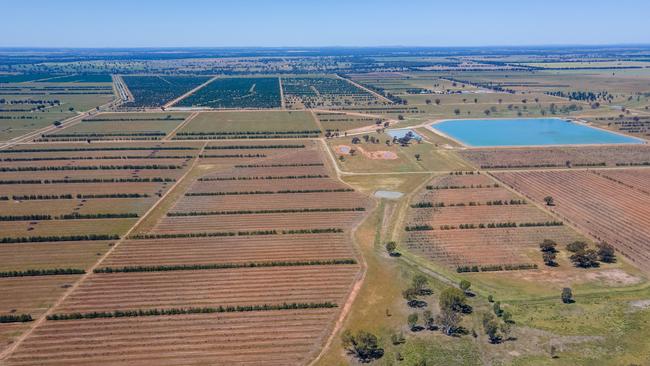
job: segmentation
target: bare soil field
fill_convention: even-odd
[[[371,206],[370,201],[344,184],[328,177],[333,174],[317,143],[284,140],[271,142],[213,142],[202,154],[261,152],[264,156],[237,158],[200,158],[196,173],[179,194],[173,193],[174,201],[161,204],[166,208],[151,230],[135,232],[117,246],[52,313],[57,314],[105,312],[158,309],[188,309],[230,307],[282,306],[287,303],[309,305],[306,309],[276,309],[183,315],[178,314],[106,319],[61,320],[46,319],[16,350],[7,364],[82,364],[89,354],[97,364],[130,364],[151,363],[151,350],[160,350],[153,359],[160,365],[177,363],[179,359],[196,363],[225,362],[229,364],[303,364],[312,357],[329,333],[361,270],[351,239],[351,229],[360,221]],[[60,333],[79,339],[62,349]],[[118,350],[113,345],[127,343]],[[144,183],[128,184],[135,188]]]
[[[90,357],[95,365],[152,365],[175,365],[180,363],[211,364],[216,360],[225,364],[242,364],[297,365],[306,363],[317,352],[313,345],[321,343],[328,333],[328,326],[339,312],[335,309],[316,309],[312,310],[290,310],[267,312],[186,315],[182,316],[140,318],[136,320],[126,318],[48,322],[37,330],[6,364],[11,365],[86,365]]]
[[[486,174],[471,173],[436,176],[428,185],[413,198],[406,220],[407,230],[405,236],[405,244],[408,249],[416,254],[433,261],[454,268],[461,266],[476,266],[540,264],[539,245],[544,239],[553,239],[561,246],[582,238],[579,234],[557,222],[555,218],[499,184]]]
[[[607,166],[611,167],[633,165],[644,165],[650,163],[650,145],[636,145],[630,146],[620,145],[618,146],[565,147],[519,148],[501,148],[469,149],[458,152],[460,155],[482,169],[534,168]]]
[[[650,219],[650,196],[632,188],[589,171],[538,171],[534,172],[521,172],[493,173],[496,177],[537,202],[543,202],[543,198],[550,195],[554,198],[555,205],[549,208],[577,226],[597,240],[605,241],[614,246],[638,266],[646,269],[650,267],[650,257],[648,253],[648,241],[650,237],[650,229],[647,224]]]

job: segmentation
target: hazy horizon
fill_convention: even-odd
[[[486,2],[475,0],[459,3],[435,3],[419,0],[397,5],[386,0],[349,2],[334,0],[310,3],[288,0],[270,3],[260,0],[250,0],[222,3],[199,0],[191,2],[142,0],[135,3],[124,0],[116,0],[108,7],[92,2],[69,0],[54,2],[43,0],[28,0],[5,5],[0,31],[7,36],[0,40],[0,48],[204,48],[255,47],[261,48],[296,47],[477,47],[635,45],[649,43],[645,14],[650,10],[650,3],[639,0],[626,0],[610,3],[581,0],[571,2],[552,0],[542,3],[524,3],[512,0]],[[622,10],[627,10],[623,16],[615,16]]]

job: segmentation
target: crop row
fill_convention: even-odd
[[[93,148],[89,147],[83,148],[82,147],[76,148],[45,148],[23,149],[14,149],[0,150],[0,154],[17,153],[51,152],[77,152],[84,151],[88,152],[93,151],[139,151],[137,150],[146,151],[171,150],[198,150],[194,147],[180,146],[170,146],[142,147],[133,146],[129,147],[101,147]]]
[[[73,313],[65,314],[53,314],[47,316],[47,320],[64,320],[129,317],[156,316],[163,316],[195,314],[238,312],[266,311],[281,310],[309,309],[330,308],[334,308],[338,306],[331,302],[325,302],[321,303],[286,303],[278,305],[266,305],[228,306],[193,308],[150,309],[144,310],[121,310],[110,312]]]
[[[166,170],[181,169],[182,167],[178,165],[165,165],[154,164],[150,165],[111,165],[89,166],[55,166],[33,167],[0,167],[0,172],[23,172],[46,171],[76,171],[99,170]]]
[[[153,183],[162,182],[173,182],[176,180],[172,178],[153,177],[155,178],[107,178],[101,179],[97,178],[93,179],[72,179],[50,180],[0,180],[0,185],[27,184],[59,184],[98,183],[144,183],[155,182]]]
[[[48,161],[71,160],[120,160],[143,159],[187,159],[194,158],[196,155],[170,155],[166,156],[154,155],[146,156],[98,156],[94,157],[90,156],[59,157],[43,157],[21,158],[11,158],[1,159],[0,161],[7,162],[17,162],[40,161]]]
[[[104,234],[90,234],[86,235],[81,235],[59,236],[55,235],[45,236],[15,237],[4,237],[0,238],[0,244],[15,243],[22,243],[45,242],[77,241],[84,241],[107,240],[116,240],[120,238],[119,235],[113,234],[114,235]]]
[[[339,189],[322,189],[300,190],[290,190],[268,191],[242,191],[220,192],[194,192],[186,193],[185,196],[215,196],[238,195],[256,195],[279,194],[293,194],[316,193],[323,193],[346,192],[353,192],[355,189],[345,188]]]
[[[190,238],[213,237],[244,236],[274,235],[311,234],[340,233],[344,231],[342,228],[325,228],[323,229],[307,229],[285,230],[272,230],[250,231],[224,232],[203,232],[181,233],[149,234],[136,234],[129,237],[129,239],[138,240],[157,239],[180,238]]]
[[[284,267],[301,266],[342,265],[349,265],[358,263],[353,259],[332,259],[330,260],[291,261],[274,261],[258,262],[236,263],[223,263],[201,264],[179,265],[134,266],[118,267],[107,267],[95,269],[93,273],[120,273],[143,272],[187,271],[202,270],[227,269],[244,268]]]
[[[151,196],[149,194],[131,193],[127,193],[121,194],[118,193],[114,194],[78,194],[74,195],[70,194],[54,195],[23,195],[19,196],[15,195],[11,196],[12,200],[20,201],[33,200],[48,200],[71,199],[112,199],[116,198],[119,199],[126,198],[130,199],[135,198],[147,198]],[[0,200],[7,200],[10,198],[7,196],[0,196]]]
[[[278,144],[276,145],[226,145],[206,146],[204,150],[229,150],[233,149],[237,150],[242,149],[300,149],[305,148],[305,144]]]
[[[216,177],[200,178],[197,180],[203,182],[210,181],[221,181],[244,180],[262,180],[285,179],[312,179],[329,178],[329,175],[323,175],[320,174],[316,175],[299,175],[277,176],[249,176],[227,177]]]
[[[197,211],[187,212],[167,212],[167,217],[192,216],[203,216],[226,215],[240,215],[263,214],[288,213],[297,213],[320,212],[354,212],[365,211],[365,207],[358,207],[354,208],[311,208],[289,209],[265,210],[242,210],[220,211],[209,211],[201,212]]]
[[[10,271],[0,272],[0,278],[15,277],[27,277],[38,276],[61,275],[67,275],[84,274],[85,270],[81,269],[71,268],[56,268],[54,269],[34,269],[23,271]]]

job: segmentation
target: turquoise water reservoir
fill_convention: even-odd
[[[556,118],[523,118],[521,119],[482,119],[448,120],[433,124],[433,128],[455,139],[468,146],[476,147],[495,146],[533,146],[556,145],[605,144],[636,144],[643,143],[643,140],[632,137],[625,136],[562,119]]]

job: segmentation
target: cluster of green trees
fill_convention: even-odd
[[[354,208],[310,208],[288,209],[283,209],[249,210],[218,211],[210,211],[200,212],[196,211],[188,212],[170,212],[166,215],[170,217],[189,216],[202,216],[225,215],[263,214],[288,213],[299,213],[322,212],[356,212],[365,211],[365,207],[358,207]]]
[[[108,240],[116,240],[120,238],[118,234],[88,234],[84,235],[80,235],[58,236],[54,235],[48,236],[40,236],[18,237],[4,237],[0,238],[0,244],[13,243],[21,243],[44,242],[76,241],[85,241]]]
[[[598,267],[601,264],[598,262],[608,263],[612,263],[616,261],[615,250],[613,246],[605,242],[598,243],[594,249],[589,248],[587,242],[576,241],[567,245],[566,248],[568,251],[573,253],[570,257],[571,262],[577,267],[584,268]]]
[[[244,305],[234,306],[204,307],[157,309],[120,310],[109,312],[70,313],[66,314],[53,314],[47,316],[47,320],[71,320],[88,319],[109,318],[132,317],[155,316],[165,316],[195,314],[224,313],[262,311],[287,310],[306,309],[333,308],[337,307],[336,303],[328,302],[316,303],[313,302],[309,303],[286,303],[275,305]]]
[[[84,274],[85,270],[81,269],[69,268],[55,268],[53,269],[34,269],[23,271],[10,271],[0,272],[0,278],[13,277],[25,277],[40,276],[59,275],[63,275]]]
[[[476,265],[468,266],[470,265],[457,266],[456,270],[458,274],[459,273],[472,272],[487,272],[502,271],[525,270],[536,269],[539,267],[535,264],[521,263],[523,264],[515,264],[493,265],[481,265],[483,266]]]
[[[156,272],[175,271],[228,269],[245,268],[275,267],[309,266],[332,265],[349,265],[358,263],[353,259],[331,259],[327,260],[291,261],[277,261],[259,262],[237,263],[194,264],[188,265],[167,265],[145,266],[108,267],[94,269],[94,273],[119,273],[142,272]]]

